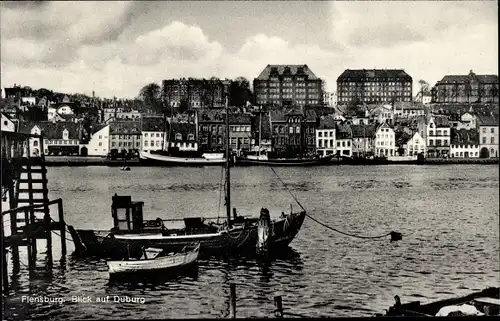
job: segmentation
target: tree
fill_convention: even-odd
[[[144,103],[146,108],[147,108],[154,112],[159,113],[163,112],[162,104],[161,99],[161,89],[159,85],[155,83],[150,83],[142,88],[139,93],[139,97]]]
[[[428,82],[424,80],[420,79],[422,80],[419,80],[420,92],[422,96],[425,95],[430,95],[430,86]]]
[[[247,101],[251,101],[252,95],[250,88],[250,83],[246,78],[242,77],[238,77],[233,81],[231,81],[229,89],[229,103],[233,106],[241,107],[245,105]]]
[[[355,116],[353,115],[364,117],[364,109],[361,101],[359,97],[357,96],[356,95],[353,99],[348,102],[347,107],[347,111],[348,115]]]

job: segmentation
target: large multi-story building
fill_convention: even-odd
[[[498,75],[477,75],[471,70],[468,75],[445,75],[442,80],[438,81],[432,91],[432,98],[434,103],[498,103],[499,90]]]
[[[208,108],[206,107],[220,108],[225,106],[226,95],[229,91],[231,80],[226,79],[222,80],[214,77],[210,79],[198,79],[188,78],[163,80],[162,85],[162,99],[165,105],[176,108],[180,108],[183,103],[185,108]]]
[[[353,70],[347,69],[337,78],[337,101],[338,105],[347,104],[352,101],[356,101],[360,103],[391,103],[399,101],[412,101],[412,77],[407,74],[404,70],[398,69],[393,70],[385,69],[375,69],[369,70],[365,69],[359,70]]]
[[[307,106],[320,106],[324,104],[323,97],[323,81],[314,74],[307,65],[267,65],[257,78],[254,79],[253,84],[256,105],[266,105],[289,106],[294,105]]]

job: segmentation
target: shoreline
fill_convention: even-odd
[[[440,158],[430,158],[423,161],[393,161],[383,160],[379,161],[367,160],[350,160],[338,162],[334,161],[330,164],[321,166],[355,165],[365,165],[363,166],[376,165],[450,165],[471,164],[486,165],[499,164],[499,158],[490,158],[486,159],[474,158],[465,159],[451,158],[444,159]],[[121,167],[125,165],[131,167],[141,166],[146,167],[155,167],[159,166],[172,167],[177,167],[173,165],[160,165],[142,164],[139,159],[126,160],[113,160],[97,157],[82,157],[46,156],[45,163],[47,167],[80,166],[98,166]],[[178,165],[179,167],[183,167],[182,165]],[[244,165],[246,167],[252,165]]]

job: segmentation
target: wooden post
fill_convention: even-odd
[[[27,228],[30,224],[29,214],[28,209],[25,209],[24,212],[25,221],[26,223],[24,229],[25,227],[25,232],[27,244],[26,246],[27,250],[28,262],[28,267],[30,271],[34,269],[32,247],[32,239],[31,234],[32,234]]]
[[[2,276],[3,292],[4,294],[8,294],[9,288],[8,272],[7,263],[7,258],[5,245],[3,244],[4,238],[4,223],[3,216],[2,214],[1,221],[1,236],[0,234],[2,241]]]
[[[46,239],[46,250],[48,262],[48,267],[52,267],[53,260],[52,251],[52,237],[51,222],[50,215],[46,212],[44,216],[43,224],[44,226],[44,235]]]
[[[234,283],[230,283],[230,318],[236,318],[236,294],[235,285]]]
[[[283,316],[282,298],[281,296],[280,296],[275,296],[274,299],[274,304],[276,308],[275,311],[275,316],[279,318],[282,318]]]
[[[58,200],[58,212],[60,229],[61,245],[61,250],[62,256],[66,256],[66,250],[67,252],[66,245],[65,224],[64,217],[62,200]]]
[[[18,245],[15,243],[11,245],[11,250],[13,262],[13,274],[17,274],[20,271],[19,253]],[[17,212],[11,212],[10,214],[11,230],[11,236],[15,235],[17,232]]]

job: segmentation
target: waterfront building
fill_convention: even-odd
[[[141,125],[141,149],[145,152],[149,152],[163,149],[166,147],[165,142],[165,134],[169,125],[165,120],[163,116],[148,116],[142,118]]]
[[[337,86],[338,104],[349,104],[350,102],[373,103],[391,103],[399,101],[412,102],[412,77],[407,74],[403,69],[371,69],[353,70],[347,69],[337,78]]]
[[[272,133],[270,121],[269,112],[263,112],[260,110],[254,112],[255,116],[256,117],[252,117],[252,125],[251,132],[253,136],[251,142],[251,146],[250,150],[254,152],[259,152],[259,148],[261,152],[272,151]],[[261,131],[261,133],[258,132]]]
[[[352,157],[352,133],[351,126],[346,122],[337,122],[336,127],[336,134],[335,132],[336,140],[336,155],[348,157]]]
[[[293,105],[306,106],[319,106],[323,105],[323,81],[315,75],[307,65],[267,65],[264,69],[253,82],[255,101],[257,105],[291,106]]]
[[[2,112],[1,115],[1,129],[2,131],[15,132],[17,131],[17,126],[18,122],[7,115],[6,113]]]
[[[174,122],[170,122],[170,136],[168,144],[168,148],[177,148],[181,151],[198,151],[198,144],[196,140],[196,123],[188,123],[184,122],[182,123]]]
[[[252,136],[251,131],[251,115],[244,113],[231,113],[229,116],[229,131],[230,145],[230,149],[234,151],[239,150],[246,151],[250,151],[251,147],[251,140]]]
[[[478,132],[474,129],[456,129],[452,128],[451,131],[450,157],[457,158],[479,158],[479,137]]]
[[[413,135],[408,135],[401,146],[402,147],[404,152],[402,156],[415,156],[421,153],[425,156],[426,150],[426,144],[425,139],[421,136],[419,132],[414,132]]]
[[[335,136],[336,130],[336,123],[332,116],[326,116],[321,118],[318,126],[316,129],[316,154],[323,156],[336,154],[336,140]]]
[[[300,155],[310,154],[314,154],[316,146],[315,141],[315,130],[317,126],[316,114],[314,110],[305,110],[297,108],[293,108],[286,110],[271,110],[269,114],[272,131],[273,149],[277,154],[293,157]]]
[[[60,155],[79,154],[80,148],[80,134],[81,124],[73,122],[58,122],[43,121],[39,122],[25,122],[20,124],[20,133],[29,133],[35,135],[43,135],[44,142],[43,146],[43,150],[41,150],[41,143],[39,138],[30,138],[29,144],[30,156],[39,156],[43,153],[46,155]]]
[[[364,124],[353,124],[349,127],[351,127],[352,135],[352,157],[368,157],[374,155],[375,145],[374,146],[375,140],[374,141],[377,124]]]
[[[483,158],[488,158],[499,157],[498,147],[499,141],[499,123],[498,114],[494,115],[477,115],[477,124],[479,133],[480,157]]]
[[[449,152],[450,146],[450,124],[448,118],[445,116],[435,115],[437,116],[431,116],[428,122],[426,132],[427,157],[438,157],[447,156]]]
[[[200,149],[207,151],[225,151],[224,139],[225,140],[225,110],[217,110],[203,109],[197,112],[197,117],[198,133],[197,138]]]
[[[115,150],[119,152],[123,151],[128,152],[132,150],[141,150],[141,126],[140,122],[134,121],[120,121],[114,120],[109,123],[110,127],[109,131],[110,145],[110,151]]]
[[[218,78],[213,77],[210,79],[195,79],[191,78],[171,79],[163,80],[162,85],[162,99],[166,106],[177,108],[181,108],[188,109],[192,108],[196,109],[209,108],[221,108],[225,106],[225,96],[229,91],[231,80],[227,79],[222,80]]]
[[[435,87],[431,90],[433,102],[438,103],[498,103],[499,88],[498,87],[498,75],[477,75],[471,70],[468,75],[446,75],[441,80],[436,83]]]
[[[395,134],[393,129],[385,121],[377,126],[375,133],[375,150],[374,154],[378,157],[382,157],[395,156]]]
[[[90,129],[90,138],[86,144],[82,145],[80,151],[80,155],[85,156],[107,156],[110,151],[110,124],[94,124]],[[117,144],[115,140],[115,145]],[[116,145],[114,148],[116,149]]]
[[[393,107],[394,109],[394,115],[396,115],[403,118],[407,118],[421,115],[425,115],[425,107],[423,103],[419,102],[395,102]]]

